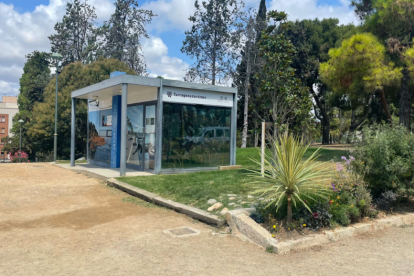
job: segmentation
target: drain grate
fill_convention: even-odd
[[[162,231],[166,234],[168,234],[173,237],[183,237],[199,235],[200,234],[200,230],[188,227],[180,227],[182,228],[178,228],[165,230]]]

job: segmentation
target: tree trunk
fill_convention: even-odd
[[[246,148],[247,141],[248,123],[248,110],[249,92],[250,78],[251,64],[251,60],[250,56],[251,56],[249,48],[250,48],[249,44],[250,44],[248,41],[246,51],[247,55],[246,74],[245,78],[244,91],[245,100],[244,107],[243,127],[242,136],[242,141],[241,148]]]
[[[325,145],[329,144],[329,136],[330,128],[329,119],[327,120],[326,121],[324,116],[323,119],[321,122],[323,125],[322,142],[323,145]]]
[[[413,95],[412,91],[409,90],[409,73],[408,71],[405,67],[402,71],[403,75],[401,86],[400,104],[399,119],[399,124],[409,129],[410,127],[410,121],[412,105],[412,101]]]
[[[320,114],[322,117],[321,123],[323,128],[322,139],[322,144],[324,145],[329,144],[329,139],[330,123],[329,118],[327,114],[326,110],[324,106],[320,100],[319,96],[314,92],[312,88],[311,87],[311,91],[314,99],[320,111]]]
[[[291,223],[292,225],[292,212],[291,199],[291,195],[287,195],[287,205],[288,203],[287,210],[287,224],[289,227]]]
[[[392,118],[390,113],[388,107],[383,89],[379,88],[378,90],[380,93],[381,100],[383,107],[384,111],[386,115],[390,125],[392,125]]]

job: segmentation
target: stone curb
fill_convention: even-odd
[[[238,209],[230,211],[226,214],[227,222],[232,230],[232,234],[236,235],[243,239],[254,243],[266,248],[270,246],[274,247],[277,245],[277,241],[273,238],[269,232],[249,217],[250,213],[254,211],[254,208],[250,208],[248,209]]]
[[[220,219],[216,215],[212,215],[206,211],[169,200],[161,197],[156,194],[147,191],[133,186],[129,184],[119,181],[113,178],[107,179],[107,185],[116,188],[129,194],[133,196],[137,197],[154,204],[165,207],[169,208],[177,212],[185,214],[190,217],[215,226],[222,227],[227,221]]]
[[[332,231],[324,231],[320,234],[316,234],[313,236],[308,236],[295,240],[291,240],[283,242],[277,242],[268,231],[249,217],[250,210],[241,209],[237,210],[234,210],[227,213],[227,221],[232,231],[232,233],[238,236],[242,236],[241,238],[252,242],[265,248],[272,246],[273,248],[273,252],[277,254],[286,254],[292,250],[303,249],[341,240],[347,238],[363,233],[376,231],[395,226],[410,225],[414,225],[414,214],[398,215],[387,218],[375,220],[371,223],[359,223],[348,227],[336,229]]]

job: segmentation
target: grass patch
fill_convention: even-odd
[[[70,163],[70,160],[58,160],[58,163],[64,164],[65,163]],[[84,160],[80,161],[75,161],[75,163],[80,163],[78,164],[83,163],[87,163],[87,160]]]
[[[254,199],[247,199],[247,195],[253,190],[253,186],[249,184],[250,180],[246,175],[248,169],[259,169],[258,165],[254,163],[251,159],[260,159],[259,150],[256,148],[248,148],[246,149],[237,149],[237,164],[243,166],[243,169],[237,170],[197,172],[184,174],[166,175],[139,177],[124,177],[118,178],[118,180],[157,194],[168,199],[205,210],[209,207],[207,200],[213,198],[220,202],[229,209],[233,209],[235,207],[227,205],[232,202],[243,207],[249,207]],[[322,149],[318,161],[340,160],[340,156],[347,155],[347,151],[343,150],[334,150]],[[317,148],[309,148],[304,157],[308,158]],[[227,194],[237,194],[236,198],[230,201]]]

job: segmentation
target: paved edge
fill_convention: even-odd
[[[251,212],[256,210],[253,208],[246,209],[238,209],[230,211],[226,214],[227,222],[229,224],[232,234],[237,236],[243,240],[246,240],[259,245],[265,248],[271,246],[274,248],[277,244],[277,240],[274,239],[268,231],[249,217]]]
[[[107,185],[116,188],[129,194],[154,204],[161,206],[166,207],[180,213],[182,213],[190,217],[214,226],[222,227],[227,221],[220,219],[216,215],[212,215],[206,211],[179,203],[161,197],[156,194],[147,191],[133,186],[129,184],[119,181],[113,178],[109,178],[107,181]]]
[[[233,233],[243,239],[247,240],[265,248],[272,246],[273,248],[273,252],[277,254],[285,254],[293,250],[309,248],[313,246],[317,246],[328,243],[337,241],[363,233],[376,231],[395,226],[412,225],[414,224],[414,214],[398,215],[376,220],[369,223],[360,223],[344,228],[340,228],[330,231],[324,231],[323,233],[312,236],[308,236],[295,240],[291,240],[283,242],[277,242],[268,231],[249,217],[249,210],[243,209],[234,210],[227,213],[227,221]]]

